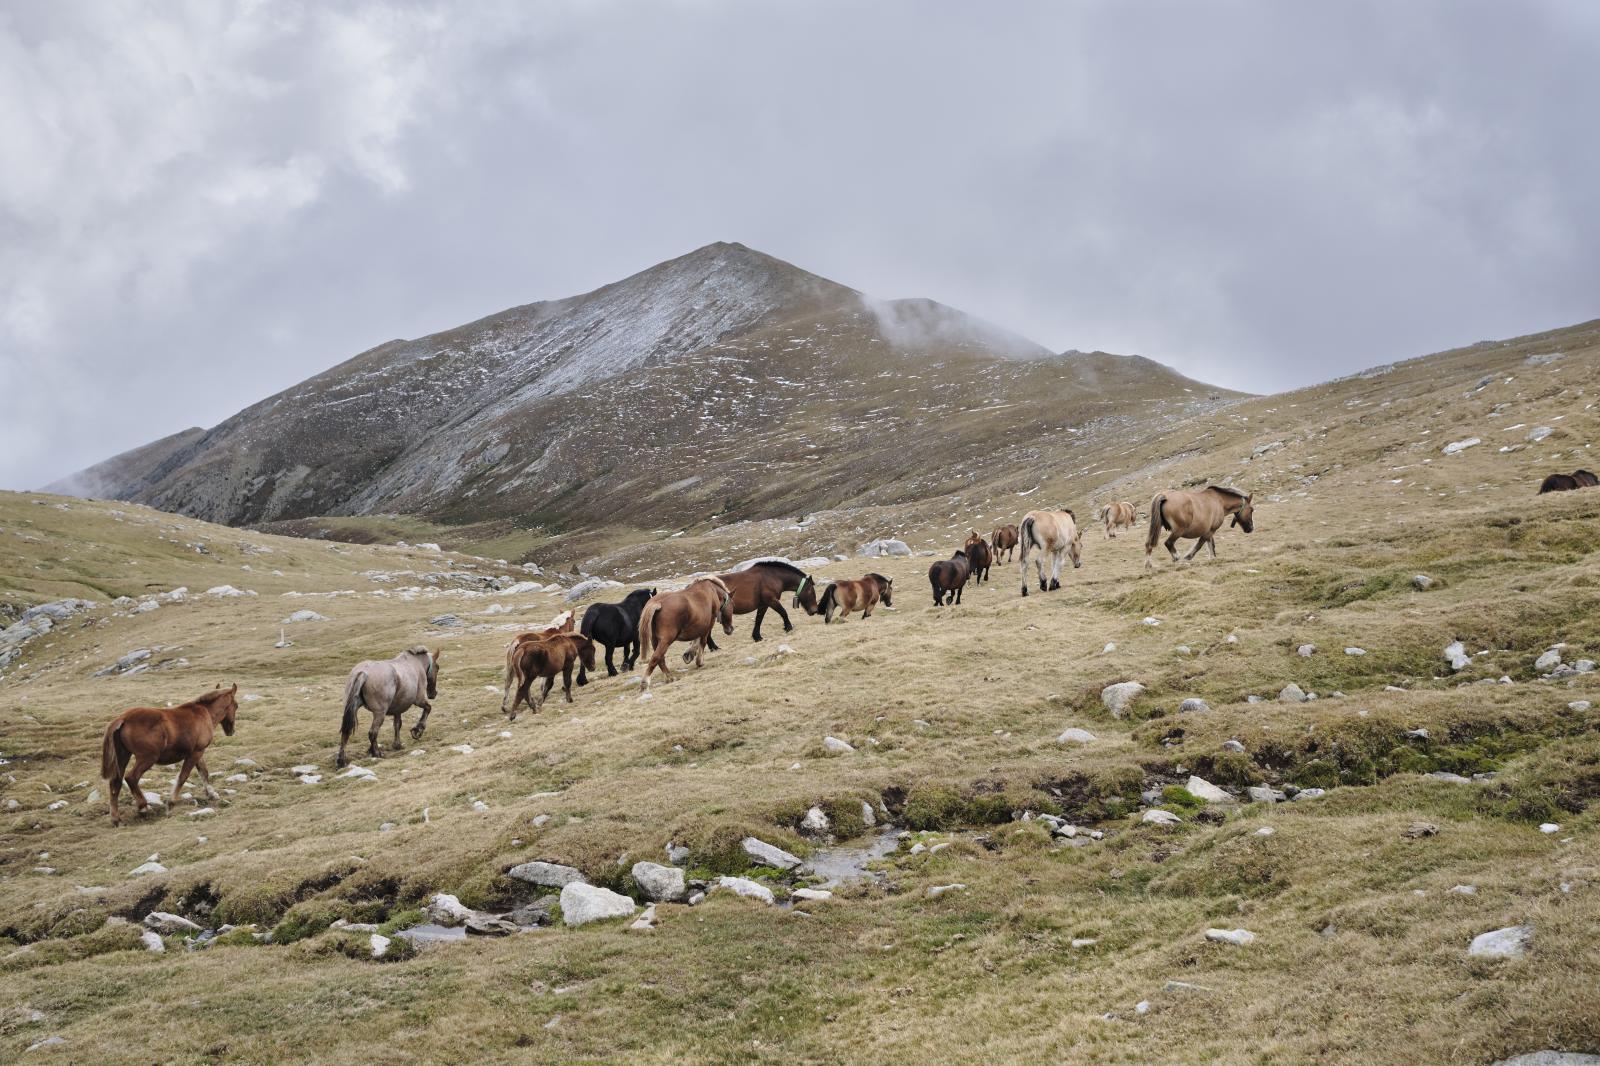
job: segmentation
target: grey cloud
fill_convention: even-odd
[[[738,240],[881,298],[930,297],[1051,347],[1145,353],[1201,380],[1258,391],[1309,383],[1389,359],[1593,317],[1600,288],[1600,149],[1588,128],[1600,90],[1600,11],[1582,2],[1008,4],[1002,16],[958,3],[731,3],[18,5],[0,15],[0,378],[10,423],[0,485],[26,488],[188,425],[205,425],[378,342],[452,326],[507,306],[584,291],[713,240]]]

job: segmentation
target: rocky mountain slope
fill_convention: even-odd
[[[250,407],[208,431],[191,430],[110,460],[51,488],[146,503],[165,510],[239,526],[326,515],[409,514],[455,523],[497,518],[522,528],[693,526],[731,517],[763,517],[850,504],[902,501],[940,492],[978,470],[997,470],[1045,437],[1078,434],[1158,404],[1165,413],[1182,413],[1231,398],[1146,359],[1075,353],[1060,355],[930,300],[880,301],[737,244],[719,242],[583,296],[519,307],[418,341],[392,341]]]

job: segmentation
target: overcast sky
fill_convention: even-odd
[[[1146,354],[1201,379],[1252,391],[1281,390],[1401,357],[1600,317],[1600,2],[1572,2],[1148,3],[793,2],[350,4],[0,1],[0,487],[28,488],[188,425],[204,425],[386,339],[422,335],[519,303],[582,292],[714,240],[737,240],[880,297],[931,296],[1051,346]]]

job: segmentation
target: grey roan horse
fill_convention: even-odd
[[[439,654],[418,645],[388,661],[362,661],[353,668],[346,686],[340,743],[335,765],[341,767],[347,764],[345,745],[357,725],[357,713],[363,706],[373,714],[369,737],[369,756],[379,759],[378,736],[385,716],[393,717],[395,750],[402,748],[400,736],[402,713],[413,706],[421,706],[422,714],[410,731],[413,739],[421,739],[432,708],[430,701],[437,698],[437,678]]]

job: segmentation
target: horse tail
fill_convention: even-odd
[[[113,780],[119,777],[122,760],[122,753],[127,750],[123,744],[120,735],[124,720],[120,716],[110,723],[105,730],[103,743],[101,777],[106,780]]]
[[[655,602],[649,602],[641,613],[639,625],[639,641],[640,647],[639,658],[648,663],[652,656],[655,643],[654,623],[660,608],[660,604]]]
[[[1146,548],[1147,554],[1153,550],[1159,540],[1160,534],[1166,525],[1163,511],[1166,500],[1166,493],[1158,493],[1152,500],[1150,508],[1150,518],[1147,537]]]
[[[1031,515],[1023,519],[1020,529],[1019,538],[1021,550],[1021,561],[1025,564],[1028,559],[1030,547],[1033,546],[1035,520]]]
[[[356,671],[347,684],[341,726],[342,733],[347,735],[355,730],[357,723],[357,715],[363,700],[363,690],[366,677],[365,671]]]

